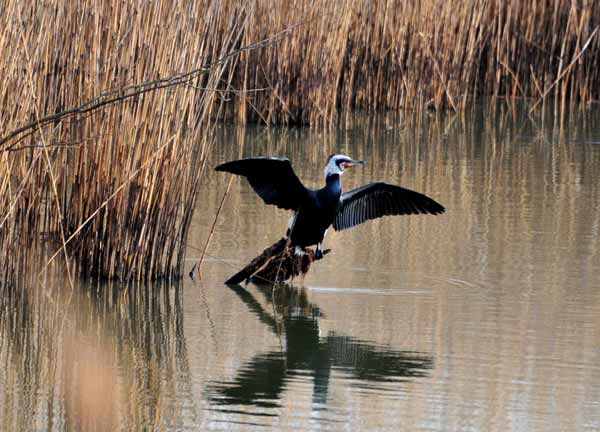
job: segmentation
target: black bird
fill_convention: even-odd
[[[235,378],[230,381],[212,381],[207,384],[206,393],[210,402],[216,405],[250,405],[277,411],[283,393],[290,389],[290,383],[300,375],[313,382],[313,403],[325,404],[328,400],[335,371],[342,371],[353,378],[357,387],[382,390],[392,381],[405,383],[428,376],[434,365],[434,358],[428,353],[396,350],[390,346],[379,344],[330,330],[321,336],[320,321],[323,314],[317,305],[308,301],[306,292],[286,284],[280,285],[276,298],[271,284],[263,284],[256,287],[264,296],[264,301],[259,301],[251,292],[238,285],[228,286],[258,319],[277,336],[282,336],[281,325],[284,329],[285,348],[257,354],[253,358],[242,363]],[[274,308],[264,306],[265,301],[271,304]]]
[[[328,228],[332,225],[336,231],[353,227],[369,220],[388,215],[423,214],[440,214],[446,211],[444,207],[432,199],[420,193],[397,186],[377,181],[342,194],[341,177],[346,168],[366,163],[363,161],[355,160],[345,155],[331,154],[328,159],[325,169],[325,187],[315,190],[306,188],[297,177],[289,160],[285,158],[256,157],[232,161],[219,165],[214,169],[246,177],[252,187],[265,203],[293,211],[286,236],[290,239],[293,246],[307,247],[316,244],[315,257],[322,258],[321,245]]]

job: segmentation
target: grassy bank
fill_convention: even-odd
[[[600,99],[600,70],[596,65],[600,52],[600,3],[586,0],[576,3],[564,0],[504,1],[467,0],[383,1],[273,1],[205,0],[192,3],[161,0],[153,2],[122,1],[29,3],[6,0],[0,18],[0,138],[0,216],[0,281],[21,272],[33,255],[44,255],[44,262],[61,258],[70,274],[105,278],[136,279],[180,275],[183,261],[183,245],[217,119],[232,119],[244,123],[332,125],[339,121],[339,113],[355,110],[416,109],[427,107],[462,110],[478,95],[528,99],[531,107],[548,96],[563,108]],[[254,49],[238,50],[285,31],[282,40]],[[181,81],[171,82],[168,77],[183,77]]]

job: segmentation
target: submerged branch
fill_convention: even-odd
[[[242,269],[228,279],[225,284],[232,285],[251,282],[264,283],[270,284],[283,282],[292,279],[297,276],[303,277],[309,270],[313,262],[322,259],[322,256],[317,258],[314,251],[309,248],[302,248],[301,253],[296,253],[296,247],[291,245],[287,238],[282,238],[276,242],[265,250]],[[323,250],[323,255],[329,254],[330,249]]]

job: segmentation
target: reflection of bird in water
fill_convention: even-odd
[[[315,190],[306,188],[297,177],[288,159],[280,158],[251,158],[228,162],[218,166],[215,170],[228,172],[246,177],[254,190],[266,203],[294,211],[287,234],[293,246],[298,246],[302,248],[316,244],[315,258],[322,258],[321,245],[328,228],[332,225],[337,231],[353,227],[369,220],[388,215],[427,214],[439,214],[445,211],[444,207],[432,199],[420,193],[397,186],[381,182],[371,183],[342,194],[341,177],[346,168],[365,163],[354,160],[347,156],[333,154],[328,158],[325,170],[325,187]]]
[[[277,407],[282,393],[290,381],[300,376],[311,375],[313,380],[313,403],[327,403],[331,371],[335,369],[346,372],[358,381],[356,385],[373,388],[390,381],[401,381],[424,376],[433,365],[433,359],[428,355],[411,351],[398,351],[388,347],[332,332],[325,336],[320,336],[319,321],[321,314],[319,308],[307,300],[305,292],[284,284],[276,291],[277,309],[282,318],[285,337],[285,352],[279,350],[258,354],[242,366],[232,382],[214,382],[208,386],[207,396],[212,403],[220,405],[250,405],[266,408]],[[279,334],[278,320],[275,316],[267,312],[249,291],[238,285],[229,286],[254,314],[275,333]],[[270,285],[258,286],[268,302],[273,302],[273,291]]]

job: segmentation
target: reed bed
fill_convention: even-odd
[[[600,3],[595,1],[539,0],[471,0],[379,1],[279,0],[273,1],[203,0],[190,4],[173,0],[139,1],[20,2],[5,0],[0,17],[0,101],[0,285],[27,268],[32,256],[45,255],[44,264],[59,257],[66,263],[70,281],[75,276],[129,279],[172,277],[182,273],[184,244],[216,122],[225,119],[242,123],[334,125],[341,121],[340,113],[431,108],[464,111],[477,95],[524,99],[531,109],[551,97],[562,110],[600,100],[600,70],[597,66],[600,50]],[[278,35],[277,42],[259,44]]]
[[[273,92],[252,95],[245,93],[238,97],[233,112],[242,123],[250,119],[273,124],[337,124],[341,112],[349,113],[355,110],[375,111],[425,108],[463,110],[478,96],[487,96],[530,99],[530,107],[551,97],[563,109],[581,103],[597,102],[600,97],[600,71],[596,63],[600,55],[600,2],[588,0],[574,2],[565,0],[383,0],[379,1],[280,0],[273,2],[259,2],[245,38],[249,40],[259,39],[273,29],[282,29],[297,24],[295,31],[279,45],[260,52],[245,53],[236,77],[239,88],[273,87]]]
[[[40,272],[46,263],[60,257],[71,280],[77,276],[126,280],[171,277],[181,274],[185,239],[215,125],[224,92],[228,89],[232,68],[247,15],[244,5],[211,1],[193,3],[164,1],[148,2],[7,2],[0,17],[0,48],[4,61],[0,65],[0,135],[5,136],[25,125],[52,114],[68,111],[71,107],[94,106],[90,111],[80,110],[70,115],[58,115],[54,121],[43,122],[3,143],[0,152],[0,283],[9,286],[12,277],[32,268],[30,261],[43,255]],[[174,86],[142,92],[100,107],[108,95],[119,97],[127,94],[126,87],[151,82],[196,71]]]

